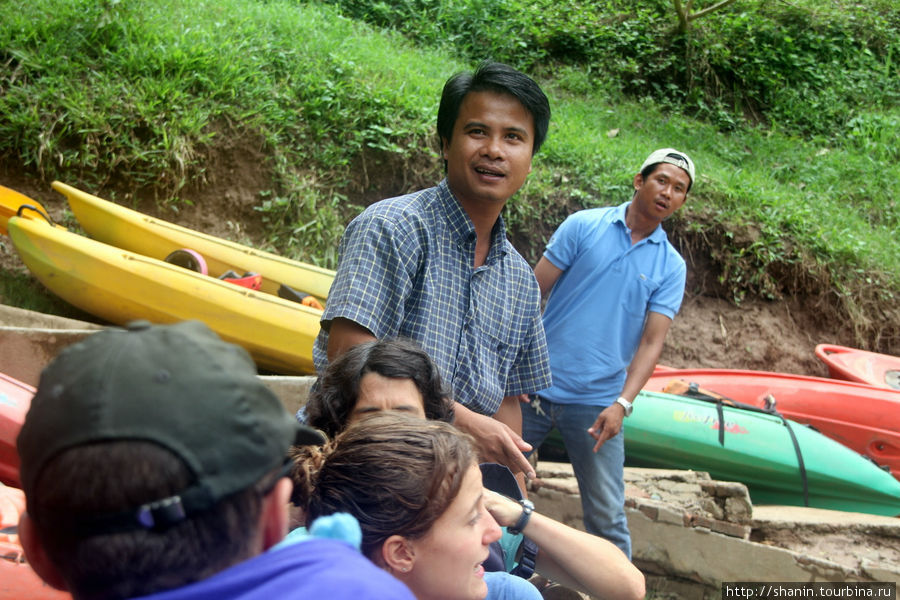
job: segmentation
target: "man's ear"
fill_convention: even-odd
[[[289,478],[285,477],[279,480],[274,487],[263,499],[260,517],[260,523],[262,546],[262,551],[267,550],[281,541],[288,532],[289,518],[289,505],[293,488],[293,483]]]
[[[411,572],[415,562],[415,553],[411,543],[405,537],[398,535],[391,535],[384,543],[381,548],[380,556],[383,563],[381,566],[390,572],[396,577],[403,580],[405,576]]]
[[[448,160],[448,155],[449,140],[444,137],[440,137],[441,145],[441,157],[444,161]]]
[[[39,577],[49,585],[59,590],[66,591],[68,587],[63,577],[47,555],[45,550],[38,536],[35,523],[30,518],[27,512],[22,512],[18,527],[18,537],[24,551],[27,562]]]
[[[640,172],[636,174],[635,175],[633,179],[633,186],[635,191],[639,190],[642,187],[643,183],[643,177],[641,173]]]

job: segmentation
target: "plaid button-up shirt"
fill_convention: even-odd
[[[452,389],[454,399],[480,414],[493,415],[504,396],[538,391],[550,385],[549,361],[540,310],[540,293],[531,268],[507,239],[502,218],[494,225],[489,253],[483,265],[474,269],[476,234],[471,220],[451,193],[445,179],[436,187],[373,204],[349,224],[341,240],[337,274],[329,293],[320,333],[314,346],[314,359],[320,374],[327,365],[328,328],[333,318],[346,318],[370,330],[377,338],[406,337],[417,341],[438,365],[443,379]]]

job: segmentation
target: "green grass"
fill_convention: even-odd
[[[210,149],[246,140],[261,140],[265,160],[258,166],[271,185],[260,191],[258,208],[267,226],[267,246],[293,257],[333,268],[339,236],[347,220],[369,200],[434,182],[441,175],[433,134],[440,88],[450,74],[473,65],[478,56],[499,56],[527,66],[548,92],[554,113],[548,140],[525,187],[508,206],[507,217],[515,243],[533,262],[551,232],[571,210],[626,201],[634,171],[651,149],[670,145],[690,152],[698,166],[698,180],[685,210],[668,225],[673,238],[711,256],[722,284],[736,301],[749,296],[776,298],[812,290],[837,299],[846,314],[868,310],[872,302],[893,306],[900,291],[900,248],[897,240],[900,188],[900,109],[890,101],[898,88],[896,12],[888,2],[864,9],[843,6],[840,35],[829,26],[834,11],[806,2],[766,8],[755,2],[698,22],[695,44],[720,31],[723,36],[748,29],[767,38],[759,56],[709,44],[706,64],[764,76],[759,85],[785,84],[772,69],[793,18],[813,18],[816,27],[796,30],[786,74],[812,64],[804,51],[817,52],[832,61],[801,73],[824,86],[804,98],[774,97],[762,122],[747,121],[736,95],[733,109],[664,83],[679,40],[646,28],[669,23],[668,4],[648,1],[627,17],[618,3],[543,3],[540,16],[530,12],[532,3],[509,1],[465,7],[422,0],[422,13],[435,17],[414,22],[413,2],[382,6],[373,18],[368,2],[340,6],[298,1],[70,0],[6,0],[0,12],[0,161],[48,180],[62,179],[113,197],[155,197],[167,203],[189,202],[188,185],[204,183]],[[853,96],[853,108],[811,128],[804,103],[840,105]],[[827,87],[833,64],[846,60],[847,79]],[[652,72],[656,78],[635,94],[633,81]],[[850,52],[862,43],[869,53],[861,58]],[[882,82],[883,93],[870,92],[874,80]]]
[[[286,216],[292,223],[283,231],[273,233],[275,244],[312,262],[333,263],[334,258],[320,243],[338,237],[350,209],[341,190],[353,176],[351,166],[364,153],[418,153],[427,143],[442,81],[463,65],[415,51],[400,37],[372,33],[368,26],[338,17],[333,10],[291,3],[147,1],[111,2],[42,0],[4,3],[0,28],[0,61],[11,65],[10,77],[0,79],[0,153],[21,157],[23,164],[49,179],[64,177],[93,187],[115,181],[119,188],[150,188],[167,201],[177,202],[184,185],[203,178],[206,149],[248,131],[265,139],[268,164],[259,166],[274,172],[273,186],[259,207],[280,223]]]

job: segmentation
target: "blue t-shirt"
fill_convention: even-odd
[[[435,361],[445,382],[451,386],[454,399],[480,414],[494,415],[504,396],[535,392],[550,384],[550,372],[540,310],[540,293],[531,268],[507,239],[502,217],[498,219],[492,231],[490,249],[483,265],[474,269],[476,236],[474,225],[443,180],[437,187],[374,203],[348,225],[341,239],[339,262],[312,354],[320,375],[327,365],[328,329],[333,318],[345,318],[367,328],[376,338],[405,337],[415,340]]]
[[[535,586],[523,578],[504,572],[486,572],[484,578],[488,588],[488,593],[485,600],[542,600],[541,594]]]
[[[631,231],[624,221],[628,202],[619,206],[578,211],[567,218],[551,237],[544,254],[546,259],[563,271],[552,290],[544,310],[543,321],[548,343],[553,384],[539,393],[554,402],[609,406],[621,392],[626,378],[626,371],[639,345],[648,312],[656,312],[673,319],[680,307],[685,285],[686,263],[668,240],[661,225],[648,237],[635,244],[631,243]]]
[[[280,546],[191,585],[145,597],[141,600],[303,600],[323,598],[330,600],[416,600],[404,584],[376,566],[348,544],[338,540],[310,538],[300,542]]]

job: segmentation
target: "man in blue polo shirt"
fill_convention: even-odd
[[[624,452],[623,419],[631,414],[633,401],[653,371],[671,323],[681,304],[687,270],[683,259],[668,240],[660,223],[682,206],[695,178],[694,164],[687,155],[669,147],[652,152],[633,179],[634,198],[620,206],[582,210],[569,216],[552,236],[543,255],[534,270],[543,297],[550,293],[543,316],[550,357],[553,385],[537,393],[529,404],[522,404],[524,440],[537,448],[554,426],[561,433],[579,485],[586,531],[608,538],[631,557],[631,542],[624,509]]]

